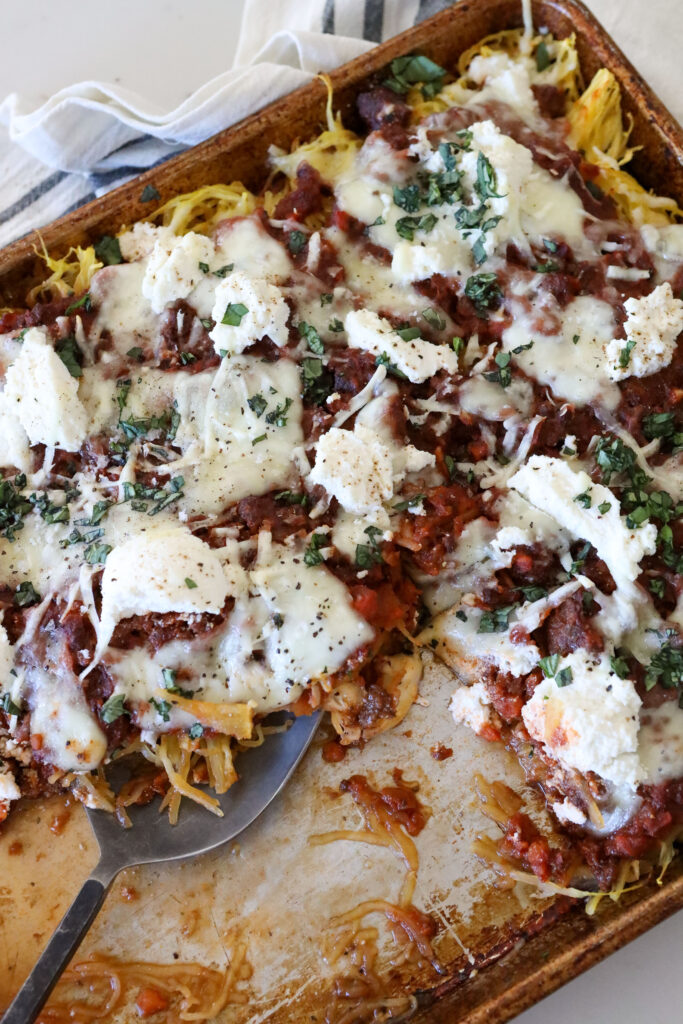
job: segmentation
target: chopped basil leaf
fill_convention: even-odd
[[[298,504],[303,506],[307,505],[308,501],[307,495],[303,493],[293,492],[288,490],[277,493],[275,496],[275,501],[281,501],[288,505],[293,505]]]
[[[592,501],[591,493],[589,489],[575,496],[573,500],[584,508],[587,509],[591,507]]]
[[[196,589],[198,585],[192,578],[186,577],[184,581],[187,588],[190,589]]]
[[[266,416],[266,422],[277,427],[284,427],[287,422],[287,413],[292,404],[292,399],[288,397],[285,402],[277,405],[275,409],[270,411]]]
[[[512,373],[510,365],[511,359],[511,353],[507,352],[499,351],[496,355],[494,360],[499,369],[484,373],[483,376],[491,382],[499,383],[502,388],[506,388],[510,385],[512,378]]]
[[[539,665],[542,670],[543,674],[546,678],[554,678],[558,670],[561,656],[557,653],[556,653],[540,659]]]
[[[525,600],[533,602],[546,597],[548,593],[547,589],[539,585],[533,584],[516,587],[515,589],[523,594]]]
[[[320,358],[316,357],[303,358],[301,365],[303,382],[304,397],[309,401],[320,406],[332,392],[334,388],[334,374],[325,368]]]
[[[324,558],[320,550],[327,545],[327,535],[321,534],[314,533],[311,537],[309,543],[304,552],[304,562],[306,566],[311,567],[324,563]]]
[[[170,718],[171,705],[168,701],[151,697],[150,699],[150,703],[154,708],[157,713],[162,719],[164,722],[168,722]]]
[[[629,677],[629,668],[628,663],[624,657],[612,656],[610,659],[610,663],[611,669],[619,678],[624,679]]]
[[[572,669],[568,666],[559,671],[555,676],[555,682],[558,687],[562,688],[570,684],[573,680],[573,676]]]
[[[535,55],[537,71],[541,72],[547,69],[550,64],[550,57],[545,40],[541,40],[537,46]]]
[[[12,715],[17,716],[21,713],[21,709],[12,699],[9,693],[4,693],[0,698],[0,710],[4,711],[5,714],[12,716]]]
[[[242,303],[229,303],[226,307],[221,323],[230,326],[239,326],[243,318],[248,312],[248,308]]]
[[[303,321],[298,324],[298,330],[301,337],[307,342],[309,349],[318,355],[324,354],[324,345],[317,330],[311,325]]]
[[[189,365],[197,360],[197,356],[193,353],[186,351],[180,352],[180,359],[181,365]]]
[[[388,374],[402,380],[406,380],[408,379],[405,373],[398,368],[394,363],[392,363],[386,353],[382,353],[376,357],[375,362],[377,366],[382,365],[386,367]]]
[[[299,230],[292,230],[287,237],[287,245],[291,253],[296,255],[303,249],[307,242],[307,235],[303,232]]]
[[[425,98],[432,98],[442,89],[446,71],[427,57],[422,55],[410,55],[394,59],[391,63],[391,76],[382,83],[396,93],[403,94],[407,93],[412,85],[422,84],[422,93]]]
[[[92,300],[89,292],[87,292],[82,296],[66,308],[65,315],[69,315],[77,309],[82,308],[87,312],[92,311]]]
[[[334,297],[332,293],[324,293],[320,297],[320,301],[321,307],[325,306],[332,303]]]
[[[331,332],[335,333],[339,333],[344,331],[344,326],[342,321],[337,318],[333,318],[328,324],[328,328]]]
[[[607,513],[611,508],[611,502],[606,501],[601,503],[598,507],[598,511],[603,515]]]
[[[202,262],[200,261],[198,264],[199,269],[205,274],[209,274],[210,267],[208,263]]]
[[[267,402],[259,392],[253,396],[247,399],[247,405],[255,415],[259,418],[262,416],[267,406]]]
[[[112,546],[104,543],[100,543],[92,542],[85,550],[84,554],[86,562],[90,564],[97,564],[104,563],[108,555],[112,550]]]
[[[651,414],[644,417],[642,423],[644,436],[649,440],[657,438],[669,439],[675,432],[675,427],[674,414],[669,412]]]
[[[477,180],[474,186],[474,190],[482,201],[492,198],[502,198],[502,196],[496,192],[497,185],[495,172],[490,162],[480,150],[477,159]]]
[[[417,217],[407,217],[399,218],[396,222],[396,230],[399,236],[413,242],[415,231],[420,230],[427,234],[432,231],[437,222],[436,216],[430,213]]]
[[[207,318],[199,320],[206,331],[211,331],[214,326],[214,320]],[[224,351],[226,350],[221,350]]]
[[[116,265],[122,263],[123,259],[118,238],[108,235],[103,235],[98,242],[94,244],[94,249],[97,260],[106,265]]]
[[[393,509],[397,511],[404,511],[410,508],[413,508],[421,504],[425,497],[425,493],[418,493],[412,497],[398,503],[393,506]]]
[[[632,351],[636,344],[636,340],[629,339],[624,347],[619,353],[618,364],[620,368],[626,368],[629,364]]]
[[[453,457],[448,454],[444,456],[444,463],[446,467],[448,475],[449,481],[453,481],[457,467],[455,461]]]
[[[368,538],[369,544],[359,544],[356,546],[355,561],[358,567],[366,569],[383,562],[383,557],[378,544],[378,538],[382,538],[382,530],[374,526],[367,526],[364,531]]]
[[[213,275],[219,278],[223,278],[234,269],[234,264],[232,263],[223,266],[213,271]]]
[[[440,313],[435,309],[430,307],[423,310],[421,315],[430,326],[437,330],[443,330],[446,326],[446,321]]]
[[[578,554],[571,564],[570,573],[574,574],[580,571],[584,564],[587,557],[591,550],[592,545],[587,540],[580,549]]]
[[[483,237],[480,235],[476,240],[472,248],[472,252],[474,260],[476,266],[480,266],[486,261],[487,257]]]
[[[470,276],[466,283],[465,294],[479,312],[491,309],[497,308],[502,300],[502,293],[496,273],[484,273]]]
[[[13,482],[0,478],[0,535],[11,541],[15,540],[16,533],[23,528],[23,518],[32,508],[31,502],[19,492],[26,486],[26,474],[17,474]]]
[[[454,351],[458,354],[464,349],[465,345],[464,339],[459,336],[454,336],[451,343]]]
[[[653,595],[661,599],[664,599],[665,587],[665,582],[663,578],[659,577],[660,578],[651,578],[648,582],[648,588]]]
[[[485,611],[481,617],[478,629],[478,633],[484,633],[503,632],[508,628],[510,614],[518,607],[517,603],[512,604],[490,611]]]
[[[127,351],[126,355],[132,359],[134,359],[137,361],[142,361],[143,357],[142,349],[138,346],[134,346]],[[117,384],[118,387],[118,381]]]
[[[55,348],[56,352],[72,377],[77,378],[82,377],[83,373],[81,364],[82,354],[78,346],[74,335],[69,335],[57,341]]]
[[[666,689],[683,687],[683,649],[674,646],[667,640],[663,644],[660,649],[652,658],[647,668],[645,678],[645,685],[647,690],[652,689],[658,683]]]
[[[394,185],[393,192],[393,198],[394,204],[405,210],[408,213],[416,213],[421,204],[421,191],[419,185],[415,184],[411,184],[401,188]]]
[[[110,724],[125,714],[130,715],[124,706],[125,698],[124,694],[119,693],[111,696],[104,703],[100,709],[100,718],[106,724]]]
[[[151,184],[146,184],[140,196],[140,201],[144,203],[161,200],[160,192]]]
[[[188,734],[191,739],[198,739],[202,737],[204,732],[204,728],[199,722],[195,722],[189,729]]]
[[[574,345],[578,344],[578,343],[580,339],[580,335],[575,333],[572,337],[572,342]]]
[[[267,436],[266,432],[265,434],[260,435],[252,440],[251,444],[254,446],[260,443],[265,440],[266,440]]]
[[[400,328],[396,330],[396,334],[404,341],[410,341],[422,338],[421,337],[421,330],[417,327],[409,327]]]
[[[24,581],[16,587],[12,600],[15,607],[28,607],[37,603],[40,601],[40,596],[35,589],[33,585],[30,581]]]

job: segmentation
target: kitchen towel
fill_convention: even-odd
[[[318,71],[329,70],[446,7],[452,0],[242,0],[228,0],[214,8],[214,22],[207,29],[225,37],[234,31],[239,34],[231,67],[193,91],[189,97],[169,111],[158,101],[117,84],[89,81],[63,88],[44,102],[13,93],[0,104],[0,247],[65,213],[233,123],[307,81]],[[647,19],[642,19],[642,0],[588,0],[591,8],[678,117],[683,113],[683,66],[677,55],[681,0],[650,0]],[[201,15],[203,0],[197,0],[188,21],[207,31]],[[132,40],[134,58],[144,63],[146,40]],[[172,52],[168,57],[180,81],[184,71],[180,57]],[[185,58],[196,63],[202,58],[199,40]],[[70,58],[77,75],[79,54],[76,49]],[[31,75],[40,84],[39,67]],[[171,1],[169,15],[176,10]]]
[[[317,72],[332,69],[448,5],[449,0],[245,0],[236,55],[232,67],[202,86],[172,111],[164,111],[148,99],[119,85],[88,81],[64,88],[37,107],[28,99],[13,92],[0,105],[0,123],[7,127],[7,137],[0,140],[0,172],[3,182],[0,194],[0,246],[94,198],[243,118],[273,100],[309,81]]]

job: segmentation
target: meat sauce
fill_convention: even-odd
[[[431,413],[420,422],[406,421],[401,408],[415,409],[419,397],[449,401],[441,375],[417,387],[395,380],[400,396],[392,426],[396,438],[434,452],[446,483],[423,490],[424,515],[403,517],[399,542],[382,543],[382,564],[371,566],[361,582],[345,560],[333,557],[326,566],[349,587],[354,609],[380,631],[416,630],[421,614],[421,595],[404,567],[432,577],[439,575],[468,523],[490,512],[482,492],[447,463],[477,461],[490,455],[486,432],[500,445],[505,427],[460,410],[453,396],[453,416],[446,431],[436,434],[437,417]],[[622,320],[624,298],[642,294],[646,285],[637,281],[620,281],[618,287],[605,276],[608,263],[651,271],[654,265],[637,232],[618,222],[615,204],[595,187],[596,169],[565,144],[562,118],[567,100],[552,86],[533,87],[548,124],[544,135],[532,130],[505,105],[492,100],[467,110],[460,108],[432,117],[433,132],[461,130],[488,116],[513,139],[530,149],[537,166],[567,180],[593,221],[586,233],[621,247],[618,253],[589,262],[577,258],[568,243],[558,241],[538,289],[554,298],[561,310],[580,295],[591,295],[611,304]],[[609,884],[617,858],[645,853],[673,825],[683,822],[683,781],[648,788],[641,809],[624,828],[605,840],[571,837],[554,849],[522,813],[512,817],[502,843],[506,854],[519,859],[543,880],[566,878],[578,849],[587,858],[602,885]],[[225,509],[219,526],[196,530],[214,548],[224,543],[220,533],[228,526],[241,541],[268,529],[276,543],[332,523],[336,506],[312,520],[310,498],[275,492],[243,499]],[[311,459],[315,440],[370,380],[378,363],[369,353],[342,347],[330,350],[321,382],[334,402],[304,400],[303,430]],[[591,407],[556,402],[548,389],[519,371],[533,393],[530,416],[542,417],[531,442],[530,454],[559,455],[567,435],[574,435],[578,453],[584,455],[593,437],[605,433],[604,424]],[[194,373],[219,365],[206,325],[186,301],[178,301],[165,312],[152,360],[158,369]],[[641,444],[646,443],[642,419],[654,412],[674,412],[681,421],[683,354],[680,346],[670,366],[649,376],[621,381],[616,419]],[[599,653],[605,644],[593,621],[600,602],[581,589],[551,611],[533,637],[542,655],[567,654],[578,649]],[[277,205],[274,224],[259,210],[264,230],[288,246],[295,266],[302,270],[309,256],[309,241],[295,250],[291,239],[297,223],[330,209],[333,188],[305,161],[298,167],[295,186]],[[436,274],[416,284],[417,291],[452,317],[454,332],[466,341],[476,333],[482,350],[499,339],[516,314],[503,300],[495,319],[477,307],[451,278]],[[153,652],[172,639],[191,640],[219,629],[230,609],[228,604],[219,615],[182,616],[177,614],[132,616],[117,625],[111,645],[123,651],[144,644]],[[519,601],[519,587],[554,585],[560,568],[557,556],[540,545],[517,548],[508,569],[500,570],[478,601],[488,611]],[[404,152],[411,141],[410,108],[390,89],[379,87],[359,95],[359,117],[397,151]],[[401,782],[377,792],[359,775],[343,782],[343,790],[416,836],[427,820],[414,793]],[[508,729],[519,729],[522,707],[540,681],[539,671],[522,679],[489,669],[484,679],[494,708]],[[74,674],[83,670],[94,652],[95,636],[82,608],[76,605],[58,621]],[[359,674],[365,697],[356,719],[364,727],[395,714],[394,702],[369,664]],[[368,239],[368,226],[334,205],[329,221],[376,261],[389,266],[392,254]],[[67,317],[68,299],[0,317],[0,332],[42,324],[54,331],[57,317]],[[547,254],[537,246],[525,254],[511,243],[500,284],[536,275]],[[683,590],[683,578],[657,553],[644,563],[645,570],[666,580],[660,607],[670,610]],[[329,289],[343,282],[344,273],[333,245],[323,237],[314,275]],[[80,453],[57,453],[55,467],[66,477],[97,461],[101,452],[92,440]],[[616,587],[605,565],[592,549],[583,555],[582,572],[606,595]],[[85,693],[92,708],[100,708],[113,689],[105,668],[90,674]],[[2,620],[13,642],[21,634],[27,613],[6,603]],[[110,750],[128,738],[128,717],[106,726]],[[270,361],[289,357],[266,339],[248,351]],[[550,335],[558,326],[551,316],[538,317],[537,330]],[[334,763],[344,749],[336,742],[325,746],[324,758]],[[79,309],[86,332],[94,314]],[[392,310],[382,311],[395,327],[402,321]],[[290,348],[299,343],[298,333],[291,328]],[[433,339],[429,326],[421,325],[424,339]],[[438,758],[450,756],[450,748],[438,748]],[[655,687],[649,699],[656,700],[661,687]],[[359,666],[369,651],[358,653]]]

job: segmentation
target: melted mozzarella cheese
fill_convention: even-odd
[[[40,740],[41,756],[63,771],[79,772],[93,770],[103,761],[106,751],[106,737],[91,714],[79,681],[68,669],[57,645],[51,641],[47,645],[44,667],[32,666],[26,671],[26,693],[31,714],[31,736]]]
[[[533,390],[529,382],[523,379],[514,379],[507,388],[502,388],[497,382],[489,381],[482,375],[474,375],[463,382],[458,391],[458,398],[460,406],[464,411],[488,420],[501,421],[517,413],[526,416],[531,410],[533,398]]]
[[[166,306],[178,300],[187,298],[205,274],[200,264],[208,266],[214,262],[215,250],[213,243],[207,238],[194,232],[189,232],[181,237],[169,239],[165,236],[157,239],[148,259],[142,283],[142,294],[149,300],[152,310],[156,313],[161,313]]]
[[[301,389],[298,366],[284,358],[270,364],[249,355],[223,360],[204,394],[205,381],[187,385],[178,404],[181,414],[179,434],[189,445],[185,462],[168,466],[170,473],[182,472],[184,478],[183,497],[178,504],[184,515],[215,514],[243,497],[263,494],[275,487],[286,488],[293,477],[299,477],[295,454],[303,441]],[[252,400],[258,396],[267,403],[262,413]]]
[[[217,254],[217,262],[219,266],[232,265],[235,270],[242,271],[250,278],[263,278],[276,283],[284,282],[292,273],[293,265],[287,249],[266,231],[257,215],[225,221],[218,227],[215,238]]]
[[[479,632],[483,613],[481,609],[465,604],[447,610],[434,621],[433,634],[445,648],[445,660],[450,660],[466,680],[477,681],[481,664],[492,665],[517,677],[528,674],[538,663],[540,655],[534,642],[516,643],[511,640],[509,629],[498,632]]]
[[[85,411],[78,397],[78,381],[71,374],[50,343],[45,328],[31,328],[25,334],[20,354],[7,370],[4,393],[5,406],[19,421],[32,445],[40,443],[70,451],[77,451],[85,441],[87,424]]]
[[[105,332],[111,337],[118,352],[123,356],[133,347],[143,344],[156,336],[159,322],[141,289],[145,273],[144,261],[105,267],[94,275],[89,289],[96,311],[93,334],[95,338]]]
[[[559,331],[548,333],[537,328],[538,312],[533,296],[530,310],[516,305],[513,323],[503,331],[502,343],[505,350],[511,351],[533,341],[533,347],[515,354],[515,361],[528,375],[549,386],[555,395],[580,405],[596,401],[609,410],[615,408],[620,398],[619,389],[609,380],[605,365],[604,348],[613,335],[615,324],[613,308],[607,303],[591,296],[580,296],[569,303],[564,310],[552,309],[554,323],[559,322]]]
[[[337,671],[357,649],[372,640],[374,632],[365,620],[354,611],[347,588],[323,565],[305,566],[302,555],[273,545],[271,559],[251,572],[251,578],[272,615],[283,623],[264,634],[264,648],[273,679],[272,686],[280,689],[282,703],[290,699],[292,687],[299,689],[314,679]]]

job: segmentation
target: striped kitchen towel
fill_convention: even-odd
[[[26,98],[13,93],[0,104],[0,121],[8,131],[0,130],[0,247],[98,196],[239,120],[311,79],[318,71],[331,69],[447,6],[452,0],[245,0],[234,66],[198,89],[178,107],[165,113],[144,97],[116,85],[87,81],[62,89],[36,109]]]

